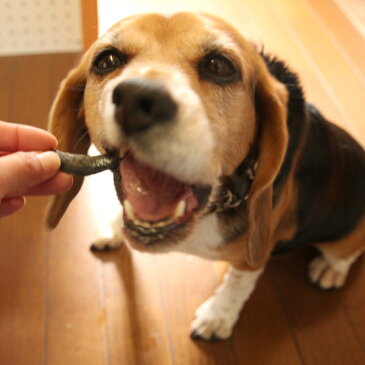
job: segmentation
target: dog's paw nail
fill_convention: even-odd
[[[100,238],[102,239],[98,239],[90,246],[91,251],[96,252],[106,252],[114,250],[119,248],[122,246],[123,242],[121,239],[117,238]]]
[[[224,340],[224,339],[221,338],[214,333],[213,333],[210,338],[209,341],[212,342],[216,342]]]
[[[111,251],[113,248],[111,246],[107,245],[101,246],[97,244],[92,244],[90,248],[91,251],[96,252],[104,252]]]
[[[115,245],[108,243],[102,243],[98,242],[100,243],[95,243],[90,246],[90,250],[94,252],[107,252],[115,250],[119,248],[121,246],[119,245]]]
[[[196,340],[200,340],[201,338],[201,337],[196,330],[195,330],[191,332],[190,335],[191,339]]]
[[[221,338],[214,333],[208,338],[206,338],[199,334],[197,330],[193,330],[190,335],[191,339],[195,340],[203,340],[212,342],[216,342],[224,340],[224,339]]]

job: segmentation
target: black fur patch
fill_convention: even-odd
[[[292,166],[292,160],[305,131],[306,125],[305,121],[306,117],[305,99],[304,94],[297,75],[288,68],[285,63],[270,55],[266,55],[262,51],[261,54],[271,74],[278,80],[285,85],[288,91],[288,107],[287,124],[289,136],[289,141],[285,159],[278,175],[274,183],[274,205],[280,195],[281,190],[287,178]]]
[[[364,214],[365,210],[365,153],[361,146],[348,134],[340,128],[325,120],[321,114],[312,105],[308,105],[309,115],[308,121],[309,127],[303,152],[300,160],[296,169],[296,178],[299,190],[298,213],[298,230],[293,240],[286,243],[286,246],[296,246],[311,243],[328,242],[338,240],[351,232]]]
[[[288,91],[288,109],[287,124],[289,140],[285,158],[279,173],[274,182],[273,204],[275,205],[291,170],[295,153],[302,145],[298,163],[295,167],[295,178],[298,189],[297,232],[292,240],[283,242],[277,242],[272,255],[288,252],[298,247],[314,243],[335,241],[349,234],[355,227],[365,212],[365,151],[350,135],[340,128],[327,121],[315,107],[305,101],[304,94],[297,75],[288,68],[285,63],[273,56],[265,54],[262,50],[260,54],[264,60],[271,74],[279,81],[285,85]],[[230,223],[234,222],[234,228],[228,235],[227,239],[233,239],[247,229],[247,210],[242,208],[221,213],[221,219],[227,219]]]
[[[278,242],[273,253],[281,253],[311,243],[328,242],[340,239],[350,233],[365,213],[365,151],[350,135],[340,128],[327,121],[314,106],[306,103],[297,75],[288,69],[282,61],[260,52],[271,74],[286,86],[289,93],[287,123],[289,135],[289,144],[284,162],[274,184],[274,204],[278,197],[291,169],[293,156],[302,140],[305,144],[295,171],[295,177],[299,192],[298,200],[297,232],[292,240],[284,242]]]

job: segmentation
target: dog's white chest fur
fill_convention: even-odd
[[[224,241],[222,235],[219,228],[218,219],[216,214],[211,214],[202,218],[197,225],[193,233],[189,238],[189,239],[181,243],[174,247],[174,251],[182,252],[202,257],[208,259],[214,260],[219,259],[217,248],[221,246]]]

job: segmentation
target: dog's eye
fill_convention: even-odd
[[[199,72],[201,77],[208,80],[221,85],[227,84],[236,81],[240,79],[240,74],[237,69],[233,62],[226,57],[220,54],[209,54],[200,62],[199,67]]]
[[[97,56],[93,63],[93,70],[96,74],[103,75],[113,71],[119,67],[125,64],[127,60],[125,56],[113,50],[106,50]]]

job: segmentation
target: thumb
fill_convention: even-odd
[[[49,179],[58,172],[61,162],[57,154],[51,151],[41,153],[31,152],[18,152],[7,155],[0,158],[0,196],[5,197],[13,197],[25,195],[29,189]]]

